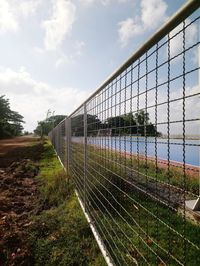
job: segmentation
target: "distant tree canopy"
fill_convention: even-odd
[[[151,136],[159,136],[162,134],[157,131],[155,126],[150,122],[149,113],[145,113],[143,110],[135,114],[130,113],[119,116],[111,117],[107,118],[103,123],[96,115],[87,114],[87,136],[96,136],[100,130],[106,134],[109,128],[112,136],[119,135],[130,135]],[[84,115],[82,114],[76,116],[71,119],[72,135],[77,136],[84,136]],[[100,134],[103,135],[103,133]]]
[[[64,119],[67,117],[64,115],[51,115],[53,116],[48,117],[45,119],[41,121],[39,121],[37,126],[35,130],[34,131],[35,134],[38,135],[42,137],[43,136],[48,135],[49,132]]]
[[[0,97],[0,138],[8,138],[21,135],[22,133],[23,128],[22,123],[24,123],[23,118],[24,117],[17,112],[10,109],[10,107],[9,100],[5,98],[5,95],[1,96]]]
[[[71,122],[72,135],[79,136],[83,136],[84,134],[84,114],[81,114],[74,117],[72,117]],[[95,135],[97,134],[96,129],[97,129],[101,126],[101,122],[96,115],[87,114],[87,129],[88,135]]]
[[[146,113],[142,110],[134,115],[131,113],[125,114],[125,115],[108,118],[106,121],[107,127],[113,128],[112,129],[112,135],[116,135],[127,134],[145,136],[159,136],[162,134],[157,131],[155,126],[150,122],[149,113]]]

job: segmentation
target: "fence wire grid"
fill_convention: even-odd
[[[49,133],[49,137],[62,163],[67,171],[73,178],[79,196],[87,213],[101,238],[113,265],[200,265],[200,239],[199,212],[188,208],[186,202],[198,199],[199,195],[199,114],[199,98],[200,94],[198,77],[200,68],[198,60],[199,50],[199,1],[189,1],[185,7],[166,25],[162,29],[150,43],[145,51],[144,47],[110,78],[83,104]]]

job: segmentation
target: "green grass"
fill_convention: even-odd
[[[144,195],[135,191],[118,177],[126,178],[127,174],[126,166],[137,169],[138,164],[136,158],[126,158],[118,153],[91,147],[88,151],[87,180],[87,189],[86,198],[90,202],[88,209],[92,218],[97,221],[95,224],[104,242],[117,265],[134,265],[134,257],[140,265],[148,265],[142,258],[143,255],[150,265],[164,265],[157,259],[156,253],[168,265],[179,265],[174,258],[189,265],[200,265],[199,250],[200,242],[199,238],[200,232],[200,227],[187,220],[176,212]],[[40,173],[38,178],[42,183],[40,205],[46,210],[34,217],[34,222],[31,233],[31,238],[35,265],[106,265],[101,255],[74,193],[74,185],[71,179],[64,173],[51,145],[46,142],[44,153],[40,165]],[[80,174],[79,181],[83,182],[83,147],[78,144],[73,144],[73,168]],[[180,171],[174,168],[170,168],[170,176],[166,177],[167,173],[165,169],[158,168],[156,179],[166,182],[170,179],[171,184],[181,187],[180,176]],[[155,165],[151,162],[140,161],[139,172],[155,179]],[[189,190],[194,193],[197,185],[194,177],[194,186],[190,185]],[[105,187],[113,194],[114,198],[104,189]],[[117,187],[126,192],[125,196]],[[116,209],[120,216],[113,210],[112,205]],[[170,255],[163,251],[164,248]],[[120,207],[117,202],[121,203]]]
[[[114,168],[118,171],[124,172],[125,175],[128,171],[131,172],[131,169],[135,169],[140,175],[146,176],[148,180],[155,180],[164,182],[178,187],[182,189],[186,189],[187,191],[198,195],[199,191],[199,175],[198,170],[192,174],[186,170],[185,176],[184,175],[183,168],[170,165],[168,170],[167,164],[164,168],[164,164],[159,163],[156,169],[156,162],[152,160],[145,160],[145,157],[141,157],[137,158],[137,155],[130,155],[124,156],[124,154],[119,152],[114,151],[107,149],[101,149],[96,147],[88,146],[88,153],[91,158],[97,158],[98,163],[103,163],[104,167],[109,169]],[[76,150],[80,153],[81,149],[80,145]],[[184,183],[184,178],[186,179]]]
[[[62,265],[89,265],[100,266],[106,265],[82,211],[74,192],[74,186],[72,181],[64,172],[56,156],[52,147],[48,141],[44,145],[44,151],[40,165],[40,172],[37,178],[42,183],[41,187],[40,206],[39,208],[45,209],[40,214],[33,217],[33,225],[30,231],[30,239],[32,250],[34,265],[57,265],[55,266]]]
[[[102,238],[114,260],[120,265],[128,264],[133,265],[133,258],[136,258],[140,265],[147,265],[147,262],[153,265],[164,265],[157,259],[157,255],[168,265],[179,265],[176,260],[177,258],[183,265],[185,260],[187,265],[200,265],[199,250],[200,252],[200,226],[194,224],[189,220],[186,219],[176,211],[173,211],[166,206],[135,190],[119,177],[128,178],[127,171],[124,166],[136,168],[137,162],[125,157],[125,156],[103,149],[101,150],[95,147],[88,147],[87,154],[88,163],[87,166],[86,198],[90,203],[88,208],[91,216],[97,221],[96,225],[98,230],[101,234]],[[73,168],[82,175],[83,156],[84,152],[82,145],[73,143]],[[146,164],[143,160],[140,164],[139,172],[151,176],[155,178],[155,167],[151,161]],[[170,181],[181,188],[181,174],[175,169],[171,168],[170,175]],[[167,182],[168,180],[166,169],[159,169],[156,178],[163,181]],[[137,252],[136,247],[147,260],[145,263],[141,255]],[[194,178],[195,189],[197,184]],[[188,182],[190,177],[188,175]],[[192,186],[190,188],[192,192]]]

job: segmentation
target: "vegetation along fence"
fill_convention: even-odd
[[[198,81],[199,67],[198,57],[199,51],[199,35],[198,30],[200,1],[188,1],[175,15],[138,50],[77,109],[50,132],[49,136],[62,163],[66,170],[74,179],[79,200],[106,260],[109,265],[200,265],[199,184],[199,142],[198,138],[199,128],[199,97],[200,93]]]

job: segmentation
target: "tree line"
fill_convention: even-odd
[[[114,136],[125,135],[155,136],[159,136],[162,134],[157,131],[156,127],[150,122],[149,113],[142,110],[137,113],[133,114],[132,112],[123,115],[110,117],[102,121],[95,115],[87,114],[87,136],[108,135]],[[24,123],[22,115],[15,111],[11,110],[9,101],[4,95],[0,97],[0,138],[7,138],[21,135],[23,130],[22,124]],[[67,116],[63,115],[54,115],[49,109],[46,116],[46,119],[39,121],[34,133],[42,137],[46,135]],[[81,114],[71,118],[72,136],[84,136],[84,114]]]
[[[24,117],[17,112],[12,110],[11,109],[10,104],[8,99],[5,98],[5,95],[1,95],[3,96],[0,96],[0,139],[14,137],[14,136],[18,136],[22,134],[23,128],[22,124],[24,123],[23,118]]]
[[[100,133],[102,135],[107,135],[108,133],[113,136],[126,135],[152,136],[161,136],[161,133],[157,131],[156,127],[150,122],[149,113],[142,110],[137,113],[130,113],[118,116],[109,117],[103,122],[95,115],[87,114],[87,136],[96,136]],[[72,135],[77,136],[84,136],[84,115],[82,114],[76,116],[72,118],[71,123],[72,131]]]
[[[50,131],[56,126],[64,119],[67,117],[64,115],[53,115],[50,110],[48,110],[46,118],[43,120],[38,122],[38,124],[35,130],[34,129],[34,134],[35,134],[41,137],[46,136],[47,136]]]

